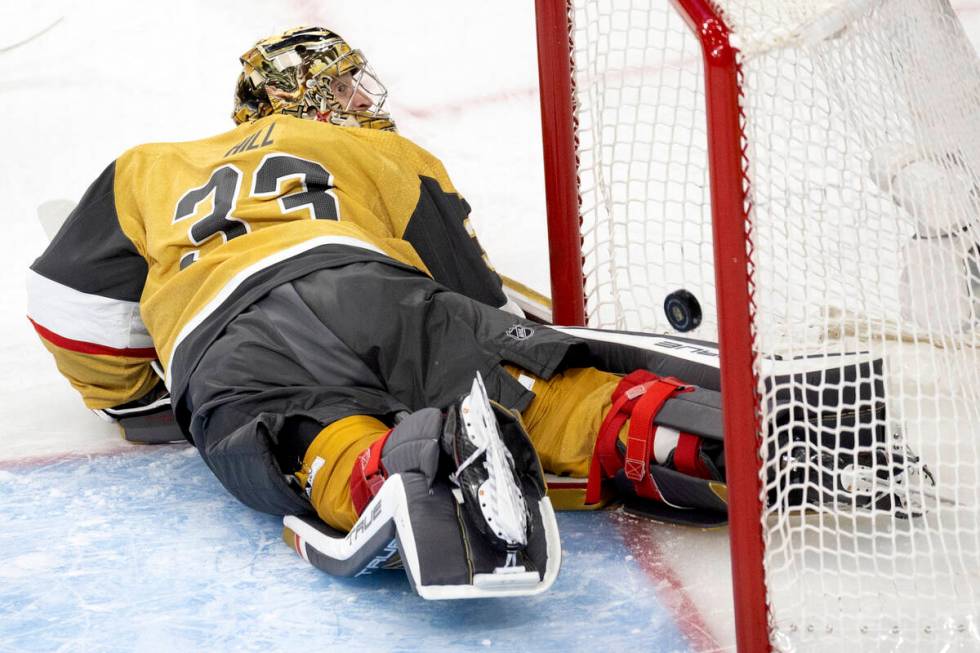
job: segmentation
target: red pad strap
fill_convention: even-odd
[[[711,480],[711,475],[702,460],[700,455],[701,437],[681,432],[679,438],[677,446],[674,452],[673,460],[675,468],[680,472],[690,476]]]
[[[617,386],[612,395],[612,399],[615,401],[635,387],[660,378],[653,373],[643,369],[634,371],[622,378],[620,382]]]
[[[663,502],[663,497],[652,474],[646,474],[642,480],[634,483],[634,487],[638,496],[648,499]]]
[[[654,440],[657,428],[653,420],[668,398],[684,386],[674,379],[666,378],[647,383],[647,391],[634,408],[628,435],[624,465],[624,471],[627,478],[633,482],[639,496],[660,501],[662,497],[648,470],[653,451]]]
[[[612,394],[613,404],[604,418],[599,430],[594,448],[587,486],[585,504],[598,503],[601,498],[601,484],[603,479],[614,475],[623,465],[622,458],[616,445],[619,431],[628,419],[637,400],[645,391],[641,384],[659,378],[647,370],[636,370],[626,376],[621,380]]]
[[[360,515],[380,489],[387,477],[387,473],[381,464],[381,455],[385,444],[392,431],[390,428],[386,433],[379,438],[359,455],[352,468],[349,486],[353,505],[358,516]]]
[[[600,427],[593,453],[586,492],[585,503],[590,504],[598,503],[601,497],[601,484],[603,479],[616,473],[622,466],[622,460],[617,448],[616,443],[618,432],[629,417],[629,411],[625,409],[626,405],[634,402],[636,398],[625,395],[616,400],[605,417]]]
[[[648,471],[653,451],[653,442],[657,428],[653,421],[666,401],[676,392],[686,392],[690,387],[671,377],[662,378],[645,370],[636,370],[622,379],[613,394],[613,404],[603,420],[592,455],[592,464],[589,470],[589,480],[585,495],[585,503],[597,503],[600,499],[603,479],[613,476],[622,469],[633,483],[638,494],[649,499],[661,500],[660,492]],[[626,457],[621,455],[617,446],[619,431],[628,418],[631,422],[626,444]]]
[[[604,418],[597,437],[590,469],[585,500],[586,505],[597,503],[601,498],[601,486],[603,479],[614,476],[624,465],[624,460],[617,446],[619,431],[630,417],[650,386],[659,381],[666,381],[672,389],[671,393],[680,388],[680,382],[673,379],[662,379],[648,370],[637,370],[622,378],[612,395],[613,404]]]

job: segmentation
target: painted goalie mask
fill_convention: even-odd
[[[318,27],[300,27],[261,40],[240,58],[244,68],[237,81],[233,119],[239,124],[276,113],[280,113],[332,123],[337,125],[395,131],[395,124],[383,108],[388,93],[369,66],[365,56],[332,31]]]

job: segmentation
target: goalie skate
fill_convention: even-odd
[[[839,452],[834,455],[824,452],[811,454],[803,463],[810,466],[810,483],[806,481],[804,467],[797,462],[793,465],[797,468],[791,475],[795,484],[806,489],[802,492],[789,492],[790,501],[805,509],[818,511],[828,509],[836,511],[848,510],[867,511],[871,514],[890,512],[900,519],[919,518],[925,513],[924,498],[936,484],[932,473],[908,447],[897,445],[888,446],[881,444],[871,450],[857,453]],[[812,472],[815,467],[819,473]]]
[[[446,437],[450,439],[446,447],[458,465],[457,470],[450,475],[451,482],[455,484],[457,499],[470,515],[480,532],[499,548],[508,552],[506,567],[517,566],[517,552],[527,545],[528,519],[526,503],[517,475],[513,456],[504,443],[481,376],[477,374],[469,394],[461,400],[459,407],[460,428],[447,430]]]

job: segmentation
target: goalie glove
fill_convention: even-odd
[[[136,400],[114,407],[94,410],[97,415],[105,421],[119,424],[127,441],[140,444],[161,444],[185,441],[185,437],[176,422],[172,408],[170,394],[161,380],[150,392]]]
[[[359,456],[351,475],[351,495],[360,516],[348,535],[332,530],[314,518],[294,516],[285,517],[286,539],[309,563],[333,575],[358,576],[391,566],[400,561],[414,589],[426,599],[451,599],[538,594],[548,589],[556,578],[560,564],[560,545],[554,512],[546,495],[542,471],[533,448],[517,417],[487,399],[481,380],[475,380],[472,391],[450,407],[446,414],[430,407],[411,414]]]

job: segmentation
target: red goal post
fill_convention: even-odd
[[[751,290],[747,254],[751,242],[745,201],[742,140],[739,101],[739,73],[727,27],[710,3],[703,0],[675,0],[675,5],[700,40],[703,51],[710,139],[709,150],[716,283],[720,330],[719,337],[726,436],[726,464],[728,471],[730,536],[737,638],[740,651],[769,651],[762,549],[760,494],[757,453],[756,381],[753,376],[750,315]],[[586,326],[586,315],[577,178],[578,174],[572,66],[570,7],[566,0],[536,0],[541,107],[554,323],[566,325]]]
[[[664,301],[681,289],[703,307],[704,320],[688,336],[719,342],[725,433],[736,638],[740,650],[980,650],[980,248],[980,60],[947,0],[536,0],[540,84],[554,323],[633,331],[672,332]]]

